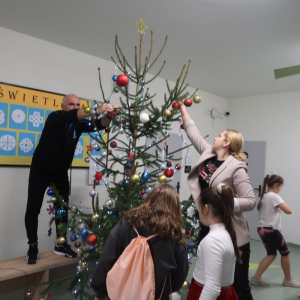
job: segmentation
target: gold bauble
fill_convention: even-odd
[[[200,103],[202,101],[202,97],[200,95],[196,94],[195,96],[194,94],[193,101],[195,103]]]
[[[140,178],[137,174],[133,174],[131,177],[131,181],[134,183],[138,183],[140,180]]]
[[[161,175],[158,177],[158,181],[161,183],[163,183],[167,181],[167,177],[165,175]]]
[[[62,236],[61,236],[57,238],[57,244],[64,244],[65,242],[65,238]]]
[[[94,214],[93,214],[91,218],[92,222],[97,223],[99,219],[99,215],[96,213]]]
[[[171,111],[167,109],[164,111],[164,115],[167,117],[170,117],[171,115]]]
[[[182,286],[183,291],[184,290],[188,290],[190,285],[190,283],[186,280],[185,280]]]
[[[86,262],[82,262],[80,266],[82,269],[88,268],[87,267],[87,263]]]

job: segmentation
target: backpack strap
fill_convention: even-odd
[[[152,235],[144,239],[146,239],[146,241],[147,241],[152,238],[158,235],[159,234],[154,234],[156,235]],[[137,234],[139,237],[140,235],[134,225],[133,226],[132,224],[133,228]]]
[[[172,300],[172,292],[171,277],[171,273],[170,276],[170,293],[169,297],[170,295],[170,300]],[[164,289],[167,278],[166,276],[164,283],[162,291],[159,299],[157,300],[160,300],[162,296]]]

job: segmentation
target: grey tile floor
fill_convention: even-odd
[[[272,264],[272,268],[269,268],[265,273],[262,278],[266,281],[270,283],[270,287],[265,287],[251,286],[253,298],[256,300],[286,300],[299,299],[298,295],[300,292],[300,288],[291,288],[282,286],[283,274],[280,264],[280,256],[279,254]],[[266,253],[265,249],[260,241],[251,240],[251,252],[250,263],[249,278],[251,278],[255,273],[257,266]],[[291,251],[291,266],[292,276],[295,280],[300,281],[300,248],[288,245]],[[65,292],[68,286],[64,286],[51,291],[50,294],[51,300],[79,300],[68,292]],[[0,300],[23,300],[23,290],[18,291],[0,296]],[[195,263],[195,259],[193,259],[188,276],[187,281],[191,281],[193,271]],[[187,296],[187,291],[181,290],[181,300],[185,300]]]

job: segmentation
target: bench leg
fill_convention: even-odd
[[[45,270],[37,273],[28,275],[28,284],[31,285],[37,284],[48,281],[49,279],[49,270]],[[40,300],[41,298],[41,294],[46,287],[45,285],[41,285],[36,287],[30,288],[32,292],[32,300]],[[29,287],[26,287],[24,290],[25,295],[24,299],[27,299],[27,297],[26,293],[29,289]]]

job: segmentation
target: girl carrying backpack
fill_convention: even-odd
[[[180,200],[176,190],[165,182],[154,187],[145,199],[143,204],[139,207],[128,211],[110,233],[99,261],[92,278],[91,285],[96,294],[95,300],[102,300],[108,296],[112,300],[169,300],[169,294],[180,289],[188,273],[188,264],[186,244],[182,231],[183,223]]]

